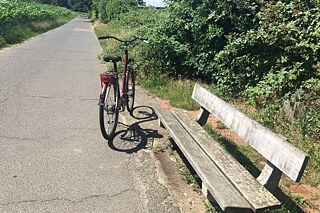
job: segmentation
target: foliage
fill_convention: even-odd
[[[97,14],[96,14],[98,18],[102,21],[106,22],[107,20],[106,6],[108,2],[108,0],[98,0],[100,1],[96,1],[98,2],[93,4],[94,8],[96,5],[97,9],[95,10]]]
[[[92,0],[68,0],[66,5],[63,6],[67,6],[65,7],[69,8],[75,11],[82,12],[86,12],[91,11],[92,7]],[[62,6],[61,4],[57,4],[60,6],[60,5]]]
[[[234,31],[243,31],[248,29],[254,18],[249,9],[254,10],[254,1],[249,3],[248,9],[241,9],[231,1],[208,1],[210,0],[197,1],[179,0],[170,4],[168,11],[161,20],[160,25],[151,36],[152,40],[158,41],[154,45],[158,48],[160,52],[155,60],[159,60],[161,68],[167,69],[169,74],[174,76],[197,77],[202,77],[208,80],[212,80],[212,67],[211,63],[216,55],[225,45],[227,41],[225,34]],[[245,14],[241,15],[240,10],[248,10],[249,14]]]
[[[300,0],[288,1],[283,0],[275,1],[266,1],[244,0],[237,1],[207,0],[190,1],[186,0],[176,0],[169,4],[169,8],[162,13],[154,28],[144,31],[150,36],[150,45],[143,47],[143,59],[148,62],[144,66],[149,73],[156,69],[170,76],[201,79],[207,83],[217,85],[222,94],[237,97],[243,97],[247,99],[249,104],[253,105],[262,111],[261,118],[262,123],[272,128],[275,126],[275,116],[279,113],[283,113],[283,106],[287,104],[293,112],[291,119],[298,127],[298,131],[304,136],[303,140],[317,141],[320,137],[320,124],[319,120],[320,108],[319,99],[320,77],[320,5],[315,1]]]
[[[74,11],[83,12],[87,12],[92,10],[92,0],[15,0],[18,1],[30,2],[32,3],[34,2],[39,3],[52,5],[57,6],[65,7]]]
[[[34,35],[38,32],[43,32],[47,30],[60,25],[64,23],[70,19],[73,15],[70,10],[60,7],[49,5],[35,3],[31,3],[19,1],[10,1],[0,0],[0,47],[10,44],[16,43],[28,38]]]
[[[136,8],[145,4],[144,1],[140,0],[90,0],[91,2],[91,9],[90,14],[92,18],[97,18],[101,21],[104,22],[111,21],[111,20],[116,18],[120,15],[125,12],[127,12],[132,8]],[[79,0],[82,1],[84,0]]]
[[[143,36],[147,37],[150,35],[149,31],[157,26],[155,23],[159,20],[160,17],[163,12],[162,10],[158,10],[152,7],[146,7],[142,8],[136,9],[133,8],[129,11],[123,14],[119,14],[117,18],[109,21],[107,25],[98,25],[100,28],[95,29],[98,36],[109,34],[121,38],[125,39],[129,39],[138,36]],[[135,63],[136,66],[140,71],[145,70],[152,69],[153,60],[146,59],[150,63],[145,63],[144,56],[145,47],[151,45],[153,41],[149,38],[150,44],[139,42],[130,45],[130,57],[136,58]],[[121,49],[122,47],[120,43],[113,40],[104,40],[100,42],[103,46],[108,44],[108,48],[104,48],[103,54],[122,54]],[[140,72],[139,75],[145,75],[148,73]],[[107,26],[102,29],[101,30],[101,26]]]
[[[109,0],[106,6],[106,12],[108,21],[109,20],[111,20],[117,17],[118,15],[123,13],[129,11],[130,8],[138,6],[136,0]]]
[[[1,23],[0,27],[7,26],[13,26],[16,24],[21,24],[29,23],[33,21],[42,21],[50,19],[61,15],[65,15],[70,14],[70,10],[65,8],[59,7],[43,4],[23,2],[21,1],[14,1],[0,0],[0,23]]]

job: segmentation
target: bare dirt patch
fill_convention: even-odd
[[[163,100],[157,97],[154,99],[156,99],[161,107],[165,109],[171,110],[178,109],[175,107],[171,106],[168,100]]]
[[[293,185],[289,187],[289,191],[293,194],[295,195],[299,195],[309,200],[314,206],[314,208],[312,208],[308,205],[305,206],[305,208],[306,212],[313,213],[319,213],[320,211],[320,186],[316,187],[313,187],[307,184],[302,184],[298,185]]]
[[[178,204],[181,212],[186,213],[195,213],[206,212],[205,204],[206,204],[205,198],[197,190],[194,185],[190,185],[184,180],[179,172],[179,167],[184,164],[181,159],[177,153],[170,148],[170,142],[167,135],[163,140],[159,141],[154,144],[155,150],[153,156],[158,160],[159,164],[158,166],[157,164],[158,176],[164,180],[159,182],[163,182],[169,190],[174,199]]]

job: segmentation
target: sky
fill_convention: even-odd
[[[147,5],[158,6],[159,7],[164,6],[164,4],[162,0],[143,0],[145,1]]]

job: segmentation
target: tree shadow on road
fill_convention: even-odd
[[[153,143],[155,138],[160,138],[164,137],[160,134],[159,135],[158,130],[147,128],[143,129],[139,124],[151,121],[158,119],[152,107],[146,106],[140,106],[136,107],[130,115],[138,121],[131,124],[132,125],[127,125],[119,122],[120,131],[118,131],[113,139],[108,141],[108,146],[113,150],[130,154],[138,151],[144,149],[149,149],[153,147]]]

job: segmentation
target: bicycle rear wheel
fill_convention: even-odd
[[[133,112],[135,96],[135,77],[132,69],[129,65],[128,70],[128,78],[127,82],[128,82],[127,92],[127,96],[126,100],[127,110],[131,113]]]
[[[118,121],[119,110],[118,107],[118,99],[119,101],[118,95],[117,86],[115,82],[113,81],[114,82],[107,83],[106,93],[104,99],[100,100],[101,106],[100,104],[99,114],[100,126],[101,132],[104,138],[108,140],[113,138],[114,137]]]

